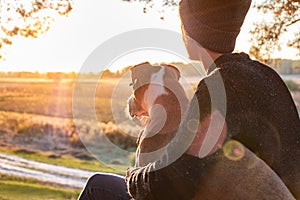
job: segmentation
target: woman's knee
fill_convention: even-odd
[[[127,192],[127,189],[124,177],[118,175],[106,173],[97,173],[93,175],[92,175],[87,181],[86,185],[81,195],[81,199],[84,199],[84,197],[90,199],[96,199],[101,197],[103,199],[130,199],[130,197]]]
[[[105,184],[105,182],[108,183],[106,182],[108,178],[107,175],[98,173],[93,175],[87,180],[86,186],[90,188],[91,187],[93,187],[98,186],[96,187],[101,187],[102,184]]]
[[[126,189],[126,185],[124,177],[118,175],[106,173],[96,173],[89,178],[86,184],[86,187],[90,188],[95,187],[105,188],[109,187],[118,188],[122,188],[123,191],[125,186]]]

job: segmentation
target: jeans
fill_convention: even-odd
[[[131,198],[127,192],[127,188],[124,177],[118,175],[106,173],[97,173],[92,176],[88,179],[86,184],[79,197],[78,200],[127,200],[131,199]]]

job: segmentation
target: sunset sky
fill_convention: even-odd
[[[158,12],[154,10],[144,14],[142,9],[143,5],[138,3],[127,3],[120,0],[108,0],[104,1],[94,0],[86,0],[82,1],[74,1],[74,8],[68,17],[57,17],[55,21],[48,32],[37,39],[25,38],[15,38],[12,45],[5,48],[4,60],[0,60],[0,71],[37,71],[41,72],[50,71],[78,71],[91,52],[104,42],[117,35],[140,28],[157,28],[171,30],[180,33],[179,17],[176,8],[172,11],[165,13],[165,20],[160,20],[160,16]],[[121,65],[126,66],[147,60],[151,62],[170,61],[181,61],[176,56],[166,53],[161,53],[154,51],[147,51],[144,55],[141,50],[137,55],[132,55],[124,56],[116,61],[119,67]],[[240,51],[248,52],[249,46],[248,39],[249,37],[248,32],[253,20],[258,15],[256,14],[254,18],[254,12],[250,10],[238,39],[236,49]],[[287,57],[292,54],[287,52],[282,56]]]

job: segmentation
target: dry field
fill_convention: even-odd
[[[134,152],[135,148],[135,137],[140,127],[132,123],[127,123],[128,119],[125,113],[126,101],[130,93],[128,85],[124,85],[113,79],[102,81],[100,83],[88,82],[76,83],[72,81],[51,81],[36,79],[25,80],[19,79],[0,80],[0,148],[18,148],[50,152],[57,156],[68,154],[81,159],[92,159],[94,158],[86,151],[92,149],[101,154],[101,140],[107,138],[115,145],[127,151]],[[89,91],[93,91],[92,104],[87,106],[97,115],[92,120],[90,112],[86,107],[90,98],[83,95],[72,98],[74,87],[78,90]],[[76,102],[84,108],[75,108],[80,110],[80,115],[74,121],[72,105],[74,98]],[[114,158],[110,158],[115,164],[128,165],[127,160],[121,160],[113,161]],[[123,87],[127,90],[123,92]],[[84,109],[82,113],[80,109]]]
[[[50,79],[0,79],[0,146],[5,147],[11,146],[35,149],[46,151],[66,152],[71,149],[84,149],[84,146],[79,138],[81,137],[86,143],[92,142],[97,144],[97,139],[103,134],[120,147],[127,150],[133,151],[135,147],[135,137],[130,137],[137,135],[140,127],[131,122],[125,113],[126,101],[130,94],[129,79],[106,78],[98,82],[95,80],[89,80],[78,83],[71,80],[63,81],[53,81]],[[289,81],[287,83],[292,92],[292,95],[298,108],[300,107],[300,95],[298,83]],[[77,113],[74,118],[73,113]]]

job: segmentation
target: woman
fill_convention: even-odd
[[[296,198],[300,198],[300,122],[296,108],[289,91],[284,83],[274,70],[256,61],[251,60],[246,53],[233,53],[236,39],[251,3],[251,0],[196,0],[181,0],[179,7],[179,11],[186,48],[191,59],[201,61],[207,71],[207,75],[199,84],[189,109],[187,118],[178,132],[188,136],[188,130],[185,126],[191,118],[196,116],[200,123],[191,146],[187,150],[183,156],[164,169],[154,172],[148,172],[151,167],[155,169],[155,164],[147,168],[133,169],[127,173],[127,181],[130,194],[135,197],[141,196],[145,198],[159,192],[154,189],[163,187],[161,183],[165,185],[175,185],[174,188],[166,192],[178,197],[180,192],[176,185],[180,183],[183,196],[187,193],[192,195],[199,191],[198,185],[205,190],[205,180],[209,174],[213,174],[211,169],[223,162],[218,149],[226,144],[227,140],[234,139],[238,141],[257,155],[278,174],[281,179]],[[250,173],[245,172],[243,182],[247,184],[246,179],[254,183],[253,187],[259,186],[259,180],[251,180]],[[177,172],[177,180],[172,182],[171,176],[163,175],[172,169]],[[224,127],[210,126],[210,121],[218,121],[223,124],[221,119],[225,120]],[[256,195],[249,189],[248,195],[243,197],[251,200],[250,194]],[[272,190],[270,185],[264,190],[265,195]],[[205,140],[205,137],[216,138],[212,140]],[[261,172],[260,168],[256,166],[257,173]],[[264,198],[258,195],[252,199]],[[195,172],[196,165],[201,165]],[[232,194],[228,199],[234,199]],[[229,178],[228,189],[231,182]],[[199,109],[199,114],[194,112]],[[205,169],[200,167],[205,164]],[[192,174],[190,177],[184,174]],[[253,156],[250,151],[249,157]],[[227,196],[223,194],[222,199]],[[215,195],[209,198],[214,199]]]

